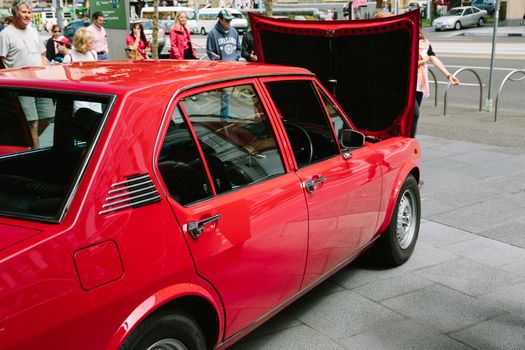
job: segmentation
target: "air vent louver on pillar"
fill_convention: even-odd
[[[136,208],[160,201],[160,196],[149,175],[147,174],[129,177],[127,180],[112,184],[111,188],[108,192],[101,210],[99,213],[100,215],[109,213],[128,208]]]

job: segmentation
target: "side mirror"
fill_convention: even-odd
[[[343,130],[342,131],[342,136],[341,141],[343,146],[352,149],[356,148],[363,147],[365,142],[365,135],[357,131],[349,129],[345,129]]]

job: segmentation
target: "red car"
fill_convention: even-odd
[[[196,61],[124,61],[90,62],[0,71],[0,143],[3,147],[0,159],[0,349],[225,349],[371,247],[388,265],[400,265],[409,258],[416,244],[420,219],[420,145],[409,137],[413,113],[418,18],[411,14],[383,21],[319,23],[276,22],[260,17],[252,23],[260,57],[267,61],[289,60],[282,52],[298,54],[286,63],[309,66],[320,78],[303,68],[278,65]],[[35,143],[31,137],[26,120],[39,117],[42,127],[46,118],[53,118]]]

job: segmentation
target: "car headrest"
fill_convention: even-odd
[[[73,132],[75,136],[78,140],[87,142],[90,138],[101,120],[102,114],[92,110],[93,109],[82,107],[84,108],[80,108],[75,112],[73,120]]]

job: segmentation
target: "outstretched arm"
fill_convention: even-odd
[[[428,56],[431,63],[440,71],[447,77],[447,79],[451,84],[456,85],[460,84],[460,80],[456,77],[451,74],[446,68],[438,57],[431,55],[432,56]]]

